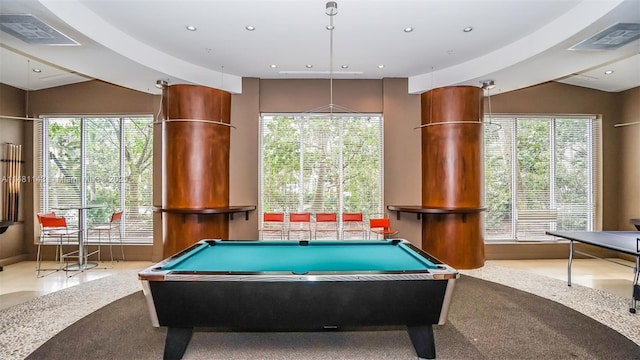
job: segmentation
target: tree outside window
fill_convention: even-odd
[[[302,211],[314,213],[321,212],[361,212],[365,214],[382,213],[382,119],[379,114],[351,115],[305,114],[301,115],[281,114],[264,114],[261,118],[261,208],[262,212],[297,212]]]
[[[107,206],[103,209],[93,209],[87,212],[87,226],[106,223],[114,210],[120,209],[124,210],[124,241],[140,243],[152,243],[152,192],[153,118],[149,116],[135,117],[53,117],[44,119],[42,130],[42,174],[45,181],[42,187],[41,202],[42,212],[57,206],[72,206],[82,204],[103,204]],[[70,211],[64,214],[72,223],[77,223],[77,212]]]

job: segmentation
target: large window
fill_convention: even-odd
[[[380,114],[352,115],[304,114],[262,114],[261,119],[261,140],[260,203],[261,211],[268,212],[276,211],[289,213],[302,211],[314,213],[321,212],[361,212],[367,215],[382,213],[382,191],[383,185],[382,172],[382,118]]]
[[[554,239],[544,234],[548,230],[595,230],[596,203],[600,170],[600,121],[594,117],[494,117],[490,120],[493,124],[485,127],[485,201],[487,208],[485,219],[486,241],[514,240],[519,241],[545,241]]]
[[[108,222],[111,213],[115,210],[124,210],[123,225],[123,241],[131,243],[152,243],[152,138],[153,116],[141,116],[139,117],[53,117],[45,118],[37,130],[40,139],[41,189],[41,211],[45,212],[54,207],[73,206],[91,204],[105,204],[105,208],[88,210],[85,227]],[[77,211],[69,211],[63,214],[73,224],[77,223]]]

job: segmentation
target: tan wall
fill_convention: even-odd
[[[29,113],[36,117],[46,115],[99,115],[104,114],[127,115],[157,115],[160,105],[160,97],[124,88],[99,81],[91,81],[71,85],[58,87],[29,93]],[[153,247],[145,246],[127,246],[125,257],[130,260],[148,260],[152,257],[157,258],[162,256],[162,242],[156,242]],[[38,231],[35,215],[25,216],[25,246],[30,258],[34,259],[36,248],[33,244],[33,240]],[[27,202],[24,214],[35,214],[39,208],[39,183],[34,183],[26,187]],[[160,174],[160,151],[158,147],[160,143],[158,131],[154,131],[154,174]],[[26,123],[25,128],[25,143],[27,148],[33,149],[33,135],[32,124]],[[154,204],[160,204],[160,178],[154,175],[154,194]],[[36,169],[33,161],[33,152],[29,157],[31,161],[28,168],[32,175]],[[154,220],[159,224],[159,214],[154,214]],[[161,235],[154,232],[154,236]]]
[[[242,85],[243,89],[243,94],[232,95],[231,108],[231,124],[236,127],[231,129],[230,154],[230,164],[229,201],[230,205],[257,205],[258,193],[258,156],[259,110],[260,80],[255,78],[245,78]],[[245,220],[244,214],[240,213],[234,215],[234,219],[229,224],[229,239],[258,239],[258,211],[249,212],[249,221]]]
[[[10,262],[20,261],[25,251],[24,242],[24,223],[18,223],[9,227],[6,232],[0,235],[0,266],[4,265],[3,260],[14,259]],[[25,92],[20,90],[0,83],[0,115],[21,117],[25,117]],[[24,145],[24,120],[0,118],[0,157],[4,159],[4,143],[10,143],[17,145]],[[25,211],[25,203],[24,196],[21,196],[19,202],[19,219],[23,220],[28,211]],[[5,202],[3,191],[4,181],[0,181],[0,205]],[[5,176],[5,164],[3,161],[0,165],[0,180]],[[24,192],[24,185],[20,191]]]
[[[618,127],[613,130],[619,134],[620,142],[620,173],[619,177],[620,183],[619,201],[618,226],[619,230],[636,230],[630,223],[628,219],[635,218],[640,218],[640,87],[623,92],[621,95],[621,113],[617,123],[637,123],[630,126]]]
[[[548,83],[492,97],[493,113],[556,114],[600,114],[603,119],[604,186],[603,217],[603,229],[628,228],[628,217],[640,215],[638,205],[638,166],[640,125],[614,129],[615,123],[639,120],[639,88],[618,94],[604,92],[556,83]],[[407,79],[385,79],[381,80],[334,80],[333,103],[360,112],[382,112],[384,116],[384,167],[385,205],[418,205],[421,198],[421,167],[420,132],[413,129],[420,124],[420,96],[407,94]],[[264,80],[249,78],[243,80],[243,93],[232,96],[232,123],[236,128],[231,131],[230,201],[231,205],[258,205],[258,137],[260,112],[306,112],[329,104],[329,82],[325,80]],[[161,97],[137,92],[97,81],[89,82],[29,93],[29,114],[34,115],[71,114],[157,114]],[[259,213],[252,212],[247,222],[242,214],[236,214],[230,224],[230,239],[256,238]],[[152,247],[136,247],[128,249],[127,257],[158,260],[162,253],[160,215],[156,213],[154,238],[156,244]],[[419,245],[421,237],[421,224],[417,217],[404,214],[398,222],[394,213],[390,213],[394,227],[399,229],[402,236]],[[13,112],[20,116],[25,103],[19,91],[3,86],[0,113]],[[26,252],[34,258],[32,244],[35,226],[33,216],[25,216],[23,247],[20,251],[20,241],[8,241],[14,253]],[[32,131],[30,122],[19,122],[17,126],[23,135],[12,135],[11,142],[22,136],[26,150],[33,145]],[[37,206],[35,192],[26,186],[23,214],[33,214]],[[532,252],[528,247],[521,256],[516,255],[519,250],[502,246],[494,254],[489,250],[487,256],[518,258]],[[3,135],[5,128],[16,127],[14,121],[0,119]],[[0,241],[0,258],[5,258],[6,233]],[[154,174],[161,174],[159,155],[154,160]],[[155,133],[155,154],[160,154],[159,132]],[[29,163],[28,169],[33,169],[33,152],[25,152]],[[154,206],[162,203],[158,190],[154,195]],[[160,177],[155,175],[154,188],[160,189]]]
[[[603,185],[602,199],[599,205],[602,213],[602,230],[617,230],[619,216],[618,212],[620,195],[619,190],[619,183],[621,171],[621,165],[619,161],[620,151],[619,132],[612,126],[619,121],[620,109],[618,101],[619,95],[615,93],[611,93],[553,82],[543,84],[499,95],[492,96],[492,112],[497,114],[501,113],[516,114],[595,114],[602,117]]]
[[[383,113],[384,133],[384,191],[383,208],[390,204],[413,204],[417,205],[421,203],[421,181],[420,132],[413,129],[420,125],[420,96],[407,93],[407,79],[390,79],[380,80],[333,80],[333,105],[346,108],[353,112],[370,113]],[[316,109],[320,112],[328,112],[330,101],[330,85],[328,80],[260,80],[260,112],[308,112]],[[401,221],[397,221],[394,214],[389,214],[392,220],[392,226],[400,231],[402,236],[420,247],[421,241],[421,223],[413,217],[406,217]],[[256,152],[253,167],[258,168]]]

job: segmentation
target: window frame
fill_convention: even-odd
[[[82,115],[76,114],[70,115],[56,114],[54,115],[42,115],[34,128],[34,153],[37,158],[34,162],[34,173],[38,174],[34,178],[40,180],[36,182],[40,187],[33,188],[39,201],[38,207],[40,212],[47,212],[51,210],[48,197],[49,187],[49,163],[49,159],[45,152],[48,148],[50,120],[63,119],[80,119],[80,178],[77,183],[81,184],[80,189],[80,205],[87,206],[87,196],[86,189],[88,185],[87,178],[86,150],[87,146],[86,122],[95,119],[118,119],[118,138],[119,144],[118,165],[119,175],[110,181],[118,181],[118,209],[108,209],[113,211],[120,210],[126,211],[126,183],[122,180],[126,178],[126,159],[125,154],[127,147],[121,145],[126,143],[127,128],[125,124],[132,119],[146,119],[150,127],[154,126],[154,114],[136,114],[132,115],[114,114]],[[127,215],[121,219],[122,239],[123,245],[153,245],[153,225],[145,232],[148,236],[131,238],[126,236],[127,224]],[[153,129],[149,134],[151,157],[151,174],[153,174]],[[150,179],[151,191],[148,206],[150,210],[153,205],[153,179]],[[85,229],[89,227],[85,216],[84,224],[78,224]],[[91,242],[91,239],[87,233],[87,241]]]
[[[510,234],[504,233],[500,235],[488,235],[488,216],[485,216],[484,224],[485,242],[489,243],[512,242],[552,242],[557,240],[545,234],[540,234],[533,237],[520,238],[518,234],[518,225],[527,220],[518,220],[518,190],[516,184],[518,180],[517,164],[518,150],[517,141],[519,121],[531,121],[535,119],[550,121],[549,148],[549,169],[550,173],[549,200],[550,208],[555,209],[558,198],[555,193],[557,176],[556,142],[558,138],[557,127],[558,120],[584,119],[588,121],[587,150],[589,154],[587,158],[588,164],[587,174],[589,189],[587,196],[588,200],[586,206],[590,211],[587,215],[587,231],[594,231],[600,229],[601,219],[600,201],[602,189],[602,120],[599,116],[587,114],[583,115],[573,115],[543,114],[539,115],[521,114],[494,114],[485,116],[485,124],[494,125],[485,127],[485,134],[492,131],[498,131],[501,126],[501,120],[513,120],[513,130],[510,135],[510,141],[512,146],[510,160],[511,164],[510,173],[510,195],[511,199],[510,218]],[[532,218],[543,223],[548,222],[554,231],[558,223],[557,219],[552,222],[551,209],[548,214],[533,214]],[[485,135],[484,146],[485,146],[484,157],[485,168],[489,163],[489,155],[486,149],[488,143]],[[485,180],[485,205],[487,202],[488,184]]]
[[[261,214],[265,212],[265,208],[264,193],[265,189],[264,160],[264,151],[265,117],[271,117],[280,116],[289,117],[300,122],[299,126],[303,127],[302,122],[304,119],[321,118],[333,119],[338,118],[376,118],[379,123],[375,125],[378,127],[378,152],[377,150],[379,176],[377,189],[378,193],[375,208],[369,215],[366,211],[362,211],[364,217],[373,214],[383,213],[384,195],[384,119],[382,113],[341,113],[337,114],[323,113],[294,113],[272,112],[265,112],[260,114],[259,118],[258,137],[258,198],[258,213]],[[341,187],[336,212],[341,230],[342,226],[340,219],[343,212],[354,212],[345,209],[343,197],[345,189]],[[342,151],[344,147],[340,146],[339,168],[344,170],[344,155]],[[339,180],[342,185],[344,175],[343,171],[339,171]],[[259,218],[259,228],[263,228],[263,220],[261,215]],[[344,134],[340,131],[339,137],[342,139]],[[283,211],[286,213],[295,211]],[[303,211],[303,209],[299,209],[296,211]],[[305,203],[302,200],[300,204]],[[300,170],[302,173],[302,165]],[[303,148],[304,144],[300,146]]]

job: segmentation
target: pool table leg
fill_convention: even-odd
[[[426,359],[435,359],[435,346],[433,330],[432,325],[425,325],[423,326],[408,326],[408,331],[409,335],[417,354],[419,358]]]
[[[177,360],[182,358],[192,336],[193,328],[168,327],[167,334],[165,342],[165,346],[163,360]]]

